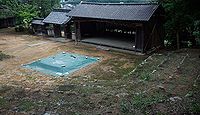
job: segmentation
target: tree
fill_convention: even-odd
[[[32,19],[36,17],[38,17],[39,11],[37,11],[36,7],[32,5],[26,4],[20,4],[19,6],[19,10],[15,12],[19,22],[19,24],[23,24],[25,28],[28,28],[30,23],[31,23]]]
[[[53,8],[55,8],[59,7],[59,0],[27,0],[0,0],[0,4],[10,11],[16,18],[17,24],[20,25],[22,24],[25,28],[29,28],[28,27],[32,19],[36,17],[45,17],[51,12]]]
[[[180,33],[184,31],[186,31],[189,33],[193,33],[194,29],[194,26],[195,20],[199,19],[199,15],[200,11],[198,5],[195,0],[159,0],[163,5],[165,9],[166,13],[166,20],[165,27],[167,35],[167,39],[169,40],[173,40],[173,38],[176,38],[177,48],[178,49],[180,49]]]
[[[18,0],[1,0],[2,5],[3,5],[8,9],[9,9],[10,12],[15,15],[16,19],[18,25],[22,24],[25,28],[28,28],[29,24],[34,17],[37,17],[39,12],[38,11],[35,6],[25,3],[22,2]]]
[[[192,33],[196,39],[197,43],[197,45],[200,45],[200,20],[198,20],[194,22],[194,29]]]
[[[39,12],[39,16],[41,17],[45,17],[55,8],[59,8],[60,6],[60,0],[33,0],[28,3],[36,7]]]

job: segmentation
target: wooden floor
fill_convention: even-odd
[[[98,45],[107,46],[115,48],[123,49],[128,50],[135,50],[135,44],[134,39],[132,42],[130,39],[120,38],[104,37],[92,37],[88,38],[83,38],[81,41],[81,42],[86,43],[94,44]]]

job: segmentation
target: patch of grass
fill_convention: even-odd
[[[77,87],[74,85],[61,85],[58,87],[58,91],[69,91],[75,89]]]
[[[119,87],[122,85],[127,83],[125,80],[121,79],[117,81],[118,82],[111,80],[99,81],[95,84],[98,85],[100,85],[108,88],[108,87],[116,89],[114,88]]]
[[[29,111],[33,109],[36,105],[34,102],[27,100],[22,100],[19,105],[20,112],[21,111]]]
[[[40,107],[47,106],[48,103],[44,101],[40,101],[42,100],[39,101],[35,103],[37,104],[34,103],[35,106]]]
[[[149,81],[151,79],[151,75],[147,72],[144,72],[140,74],[139,79],[143,81]]]
[[[8,102],[2,97],[0,97],[0,108],[6,108],[8,106]]]
[[[93,72],[95,76],[93,78],[101,80],[115,80],[120,79],[125,75],[131,72],[135,67],[135,62],[131,61],[131,59],[123,60],[118,60],[122,58],[121,57],[117,57],[119,58],[114,58],[107,60],[103,61],[100,65],[100,66],[91,70],[92,74]],[[126,67],[123,66],[126,64],[128,63],[131,64]],[[104,68],[108,67],[107,71],[102,69],[103,68]]]
[[[127,113],[131,112],[132,107],[131,109],[131,103],[129,102],[127,102],[123,100],[120,104],[120,111],[123,113]]]
[[[192,102],[191,111],[194,113],[200,113],[200,104],[195,102],[193,104]]]
[[[0,53],[0,61],[4,60],[2,59],[7,59],[11,57],[11,56],[4,54],[1,50]]]
[[[119,75],[119,76],[123,76],[131,72],[135,67],[134,64],[133,66],[126,68],[120,68],[116,69],[116,70]]]
[[[78,90],[79,93],[84,94],[90,94],[88,95],[93,94],[102,93],[103,92],[102,88],[95,87],[89,86],[85,87],[79,87],[81,88],[75,90]]]
[[[138,110],[139,111],[141,111],[145,113],[147,107],[148,107],[154,104],[162,102],[165,100],[165,96],[159,93],[154,93],[156,94],[151,95],[140,93],[141,94],[134,95],[132,99],[133,100],[127,101],[128,100],[123,100],[120,105],[120,109],[122,113],[127,113],[134,112]]]
[[[0,95],[6,92],[12,88],[6,85],[0,85]]]
[[[158,93],[155,94],[150,96],[148,96],[144,94],[135,95],[133,98],[132,105],[135,107],[133,108],[143,109],[150,105],[158,103],[163,101],[164,99],[163,95],[162,95]]]
[[[153,75],[151,74],[153,70],[153,69],[149,67],[148,69],[144,68],[137,68],[137,70],[135,71],[136,72],[131,75],[132,76],[138,80],[141,81],[148,81],[152,80],[150,81],[154,80],[153,77]]]

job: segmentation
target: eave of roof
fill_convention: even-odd
[[[45,23],[43,23],[43,19],[41,18],[36,18],[38,19],[33,19],[31,23],[33,24],[40,25],[45,25]]]

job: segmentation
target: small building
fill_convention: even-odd
[[[163,41],[164,33],[163,25],[164,21],[164,10],[161,5],[155,4],[134,4],[112,3],[93,3],[83,2],[77,6],[67,15],[71,16],[75,24],[75,28],[76,40],[80,42],[95,44],[107,46],[115,48],[118,48],[126,50],[142,52],[143,53],[151,49],[163,46],[164,40]]]
[[[54,9],[43,21],[43,23],[47,24],[46,30],[47,28],[47,33],[49,36],[60,37],[71,38],[70,23],[69,23],[71,19],[72,18],[68,17],[68,12],[72,10],[69,9]]]
[[[0,7],[0,28],[4,28],[11,27],[15,26],[16,21],[14,15],[10,12],[11,11],[1,6]]]
[[[31,23],[33,33],[39,35],[44,35],[42,34],[46,35],[47,34],[45,22],[44,24],[43,21],[45,19],[41,18],[34,18]]]

